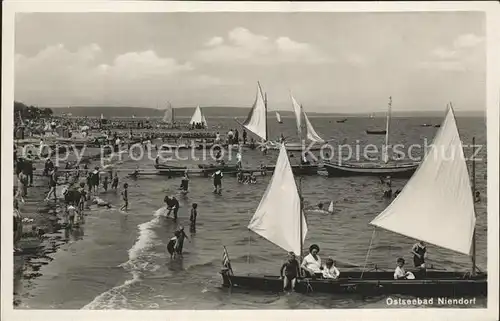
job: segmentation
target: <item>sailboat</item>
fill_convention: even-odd
[[[277,122],[281,124],[283,123],[280,115],[277,111],[276,114]]]
[[[387,128],[385,130],[371,129],[366,130],[366,133],[372,135],[386,135],[388,131]],[[391,115],[391,107],[392,99],[390,96],[389,100],[388,109],[386,117],[386,127],[387,127],[390,121]]]
[[[169,101],[168,104],[164,114],[163,121],[163,122],[168,124],[169,126],[173,126],[174,122],[174,111],[172,106]]]
[[[335,202],[331,201],[329,207],[328,206],[328,211],[329,213],[333,213],[334,211],[334,203]]]
[[[307,147],[308,151],[316,151],[321,150],[321,148],[326,141],[320,137],[312,125],[304,110],[303,106],[297,102],[293,96],[291,95],[292,104],[296,118],[297,124],[297,132],[300,142],[298,143],[285,143],[287,150],[300,152]],[[306,134],[306,138],[315,145],[310,147],[308,146],[303,146],[302,137],[303,128],[302,128],[305,123]],[[304,123],[302,122],[302,118],[304,118]]]
[[[334,281],[321,279],[299,278],[296,288],[297,292],[354,293],[366,295],[407,295],[421,297],[467,297],[487,294],[487,273],[478,270],[475,261],[475,229],[476,221],[473,196],[475,187],[475,166],[473,162],[472,189],[452,106],[450,106],[442,125],[435,138],[430,151],[414,175],[393,202],[381,213],[371,221],[370,225],[408,237],[417,239],[471,257],[472,261],[472,271],[449,271],[437,270],[431,267],[421,271],[414,271],[415,278],[395,280],[392,271],[371,270],[365,271],[366,266],[361,270],[349,270],[341,271],[340,278]],[[274,176],[261,203],[263,210],[257,211],[254,217],[257,224],[249,226],[255,229],[272,242],[280,246],[277,242],[285,238],[282,231],[287,231],[286,238],[297,244],[297,212],[290,209],[283,211],[277,206],[274,212],[266,197],[273,188]],[[222,268],[223,286],[278,291],[282,291],[282,282],[278,276],[234,276],[232,269]],[[279,206],[293,204],[288,197],[286,202],[276,202]],[[282,181],[277,190],[282,186],[295,186],[293,182],[286,184]],[[280,217],[281,213],[287,213],[286,218]],[[288,190],[285,195],[295,195]],[[290,222],[290,227],[284,224]]]
[[[418,167],[419,163],[415,162],[399,164],[389,164],[388,150],[389,144],[390,117],[392,105],[392,97],[389,97],[388,111],[386,124],[386,128],[383,132],[385,135],[385,144],[382,151],[383,161],[382,163],[354,164],[347,164],[335,163],[327,161],[324,162],[324,167],[327,171],[329,176],[380,176],[390,176],[393,178],[407,178],[411,177]]]
[[[303,245],[307,232],[307,223],[302,208],[301,197],[299,193],[288,157],[286,148],[284,144],[280,144],[280,149],[274,173],[258,207],[248,225],[248,229],[264,238],[275,245],[283,249],[284,253],[290,252],[294,252],[298,257],[302,257]],[[249,275],[243,276],[234,275],[228,257],[225,261],[226,264],[220,272],[223,279],[223,286],[245,287],[254,288],[266,288],[270,283],[275,287],[282,287],[282,281],[276,276]],[[296,288],[301,288],[298,284]]]
[[[208,125],[205,117],[199,105],[198,105],[189,123],[191,125],[198,123],[201,123],[205,129]]]

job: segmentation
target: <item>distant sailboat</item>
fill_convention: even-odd
[[[329,207],[328,206],[328,211],[329,213],[333,213],[334,211],[334,203],[335,202],[331,201]]]
[[[258,83],[257,88],[256,98],[254,103],[245,121],[241,125],[259,137],[265,142],[269,141],[268,140],[267,125],[267,103],[261,88],[260,83]]]
[[[169,101],[168,104],[164,114],[163,121],[165,123],[170,124],[168,125],[173,125],[174,119],[174,113],[172,105],[171,105]]]
[[[205,117],[203,114],[201,109],[199,105],[198,105],[190,121],[190,125],[196,124],[197,123],[201,123],[206,129],[207,125],[207,122]]]
[[[304,110],[302,105],[299,104],[293,96],[291,96],[292,104],[296,118],[298,135],[300,140],[302,140],[302,117],[303,115],[306,127],[306,138],[314,143],[324,144],[326,141],[320,137],[312,125]],[[320,146],[316,146],[316,148],[312,147],[308,150],[315,150],[320,149]],[[299,143],[300,150],[302,150],[302,143],[303,142]],[[290,148],[292,146],[286,145]]]
[[[281,124],[282,122],[282,120],[280,115],[277,111],[276,114],[277,122]]]

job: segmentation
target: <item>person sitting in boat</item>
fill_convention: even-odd
[[[243,183],[245,178],[244,174],[242,170],[239,170],[237,174],[237,179],[238,183]]]
[[[480,193],[481,192],[477,191],[475,193],[475,202],[478,203],[481,201]]]
[[[301,160],[301,165],[310,165],[310,161],[308,160],[306,155],[303,155],[302,159]]]
[[[340,273],[336,266],[336,261],[330,258],[328,258],[325,263],[326,266],[325,267],[322,272],[323,278],[328,279],[333,279],[335,280],[339,278]]]
[[[257,182],[256,176],[255,176],[253,172],[250,172],[249,179],[249,183],[252,184],[256,184]]]
[[[404,269],[405,261],[403,258],[398,258],[397,261],[397,266],[394,273],[394,278],[395,280],[399,280],[404,279],[404,280],[409,279],[414,279],[414,275],[410,272],[406,272]]]
[[[267,175],[266,168],[265,164],[263,163],[260,164],[261,174],[262,176],[266,176]]]
[[[425,268],[425,267],[426,245],[425,245],[424,241],[419,241],[418,243],[414,244],[411,250],[412,255],[413,253],[413,258],[414,266],[418,268]]]
[[[288,252],[288,259],[282,266],[280,270],[280,279],[283,279],[283,290],[286,291],[290,285],[292,291],[294,291],[297,278],[300,274],[299,265],[296,259],[294,252]]]
[[[218,150],[215,159],[216,157],[216,162],[219,163],[222,161],[222,155],[220,150]]]
[[[309,248],[309,253],[306,257],[305,256],[301,265],[302,270],[305,272],[306,277],[314,277],[321,276],[323,268],[321,263],[321,259],[318,254],[320,250],[319,246],[313,243]]]

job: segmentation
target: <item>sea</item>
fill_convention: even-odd
[[[271,309],[386,308],[387,297],[362,297],[354,295],[337,296],[320,294],[289,295],[223,288],[220,274],[223,246],[227,248],[235,274],[256,274],[277,275],[286,255],[285,251],[246,228],[268,185],[271,175],[257,177],[257,184],[239,184],[234,176],[224,175],[222,195],[212,194],[213,187],[211,178],[191,175],[188,195],[179,194],[180,178],[168,178],[164,176],[146,175],[133,179],[126,175],[137,167],[143,170],[153,170],[153,161],[148,159],[136,161],[125,155],[119,166],[120,184],[129,183],[129,212],[124,214],[115,208],[121,206],[120,194],[112,191],[102,192],[100,197],[114,205],[113,209],[91,208],[84,224],[80,229],[70,232],[67,243],[51,256],[55,259],[40,270],[41,276],[30,281],[29,293],[22,298],[19,309]],[[393,269],[397,258],[404,257],[411,263],[410,248],[416,241],[381,229],[375,231],[369,222],[388,206],[389,201],[383,199],[379,177],[349,177],[341,178],[319,175],[303,177],[300,184],[307,207],[313,207],[321,201],[327,207],[332,200],[335,205],[334,214],[328,214],[312,210],[307,211],[308,231],[304,247],[318,243],[323,260],[330,257],[335,259],[340,270],[348,268],[372,268]],[[487,262],[486,126],[484,118],[458,118],[457,122],[464,145],[471,144],[473,136],[481,147],[478,157],[483,159],[476,162],[476,182],[483,200],[477,204],[477,265],[485,271]],[[335,144],[383,145],[385,135],[366,135],[366,129],[385,129],[385,118],[349,118],[345,123],[338,123],[335,117],[309,117],[319,135]],[[431,118],[393,118],[390,130],[390,144],[423,144],[426,138],[430,144],[438,128],[420,126],[424,124],[439,124],[443,119]],[[469,257],[428,245],[428,261],[438,268],[466,270],[471,266]],[[189,239],[184,245],[184,256],[179,259],[170,259],[165,247],[178,225],[184,225]],[[264,162],[272,166],[279,152],[271,150],[266,156],[257,150],[243,150],[243,167],[255,167]],[[281,133],[288,137],[296,137],[296,124],[293,118],[284,117],[282,125],[269,118],[270,136],[278,138]],[[175,195],[180,201],[179,218],[177,222],[165,217],[163,198],[167,195]],[[222,133],[238,128],[234,120],[227,118],[209,118],[208,123]],[[189,232],[189,213],[192,203],[198,203],[198,215],[196,231]],[[203,161],[193,159],[190,150],[180,153],[189,159],[176,162],[195,167]],[[393,179],[393,190],[404,188],[407,179]],[[292,164],[299,163],[298,153],[289,159]],[[478,300],[477,308],[486,306],[486,299]],[[467,147],[464,152],[469,155],[473,148]],[[195,156],[201,156],[202,151],[196,151]]]

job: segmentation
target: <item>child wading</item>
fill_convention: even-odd
[[[114,178],[113,176],[112,184],[111,188],[116,190],[117,190],[119,182],[118,174],[116,172]]]
[[[280,278],[283,279],[283,288],[285,292],[290,285],[293,292],[294,291],[297,278],[300,274],[299,269],[299,264],[293,252],[288,252],[288,259],[282,266],[280,272]],[[282,276],[284,271],[284,277]]]
[[[192,206],[190,217],[190,231],[193,232],[196,230],[196,226],[197,212],[197,203],[193,203]]]
[[[128,183],[124,183],[123,187],[124,189],[121,194],[123,198],[124,204],[120,209],[121,211],[126,210],[124,211],[128,211]]]
[[[222,190],[222,179],[223,175],[221,171],[219,170],[217,170],[212,176],[213,178],[214,190],[213,192],[220,195]]]

